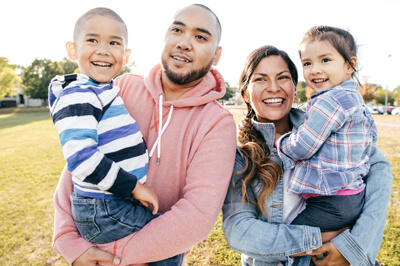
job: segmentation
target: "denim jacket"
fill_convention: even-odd
[[[242,253],[242,265],[275,265],[280,261],[285,265],[312,265],[310,256],[291,258],[290,255],[318,248],[322,245],[321,234],[319,228],[301,225],[290,225],[282,224],[283,204],[283,183],[281,179],[276,187],[266,200],[266,207],[269,217],[263,216],[259,217],[255,206],[247,202],[242,206],[241,182],[237,183],[234,189],[231,181],[223,207],[223,230],[228,243],[233,250]],[[382,153],[374,145],[370,159],[371,168],[366,180],[366,201],[362,213],[353,228],[346,230],[331,241],[352,265],[379,265],[375,260],[381,244],[386,218],[387,209],[390,197],[393,177],[391,171],[390,164]],[[253,126],[263,136],[273,155],[273,160],[282,166],[282,162],[279,158],[274,147],[275,129],[273,124],[267,124],[254,121]],[[304,120],[304,112],[298,109],[292,109],[289,115],[294,128],[298,127]],[[261,183],[254,182],[247,190],[249,200],[254,200],[260,195]],[[238,149],[234,169],[234,174],[244,168],[244,160]],[[241,175],[236,175],[234,182],[240,179]]]

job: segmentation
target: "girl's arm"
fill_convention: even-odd
[[[242,182],[237,182],[235,189],[231,181],[223,207],[223,230],[228,243],[232,249],[238,252],[243,253],[257,259],[270,262],[293,260],[289,256],[299,253],[318,248],[322,243],[321,234],[319,228],[299,225],[287,225],[279,223],[274,223],[258,219],[256,207],[248,202],[241,206],[241,201],[242,195],[241,191],[242,187]],[[239,153],[237,153],[234,172],[237,172],[244,168],[243,162]],[[250,200],[255,200],[255,196],[251,188],[247,192]],[[268,206],[277,212],[281,211],[282,206]],[[236,175],[235,182],[239,180],[242,175]]]
[[[325,94],[319,96],[317,101],[307,110],[307,118],[304,123],[298,127],[297,131],[288,133],[282,136],[277,142],[278,151],[281,158],[297,161],[304,160],[311,158],[320,148],[324,144],[326,140],[332,133],[337,131],[345,122],[348,119],[345,111],[340,104]]]

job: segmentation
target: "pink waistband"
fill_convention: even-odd
[[[338,190],[336,194],[331,196],[338,196],[353,195],[357,194],[361,192],[366,188],[364,187],[365,188],[354,190]],[[303,195],[302,193],[303,198],[308,199],[306,198],[315,197],[324,196],[324,195],[308,193],[304,193]]]

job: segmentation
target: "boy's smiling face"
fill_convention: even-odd
[[[66,44],[68,55],[73,61],[77,60],[81,73],[88,75],[91,78],[98,82],[110,82],[120,71],[124,65],[128,63],[129,60],[130,50],[126,48],[127,42],[126,37],[126,33],[121,23],[109,16],[95,15],[87,20],[83,25],[74,43],[69,42]]]

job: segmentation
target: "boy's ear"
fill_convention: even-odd
[[[66,47],[67,52],[68,56],[71,60],[76,61],[78,58],[76,51],[76,49],[75,44],[71,42],[67,42]]]
[[[131,54],[131,50],[130,49],[126,49],[124,56],[124,60],[123,65],[124,65],[128,64],[130,55]]]

